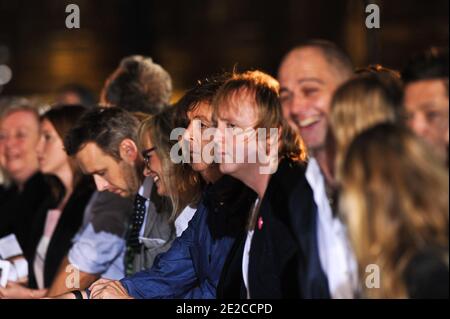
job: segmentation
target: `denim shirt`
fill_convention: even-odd
[[[245,195],[239,198],[229,193],[226,200],[221,200],[216,196],[218,191],[237,181],[228,176],[224,176],[215,184],[207,188],[195,214],[189,223],[188,227],[180,237],[176,238],[168,251],[157,256],[152,268],[138,273],[120,281],[131,297],[138,298],[175,298],[198,299],[211,299],[216,298],[216,289],[225,260],[235,240],[237,234],[241,232],[244,226],[248,211],[254,197]],[[241,195],[248,193],[242,191],[242,184],[241,188],[233,186],[233,191],[241,190]]]

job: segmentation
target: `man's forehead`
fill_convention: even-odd
[[[241,92],[236,92],[232,94],[226,99],[222,103],[218,110],[218,115],[219,119],[228,119],[231,117],[238,117],[244,113],[252,112],[256,110],[254,97],[248,92],[243,91]]]
[[[307,80],[314,80],[318,83],[324,83],[333,81],[333,79],[337,80],[333,67],[329,65],[329,64],[320,50],[316,48],[305,47],[305,48],[297,49],[288,54],[280,66],[278,74],[278,79],[280,82],[281,87],[285,87],[289,85],[301,84],[311,82]]]
[[[88,142],[83,146],[80,149],[76,154],[76,159],[84,173],[88,174],[96,171],[100,169],[103,169],[104,165],[110,162],[112,162],[115,160],[111,156],[105,153],[96,143],[92,142]]]
[[[406,86],[405,91],[405,103],[407,107],[411,106],[411,105],[427,107],[427,105],[439,104],[446,104],[448,107],[448,102],[449,100],[445,84],[442,80],[437,79],[433,80],[424,80],[411,83]]]

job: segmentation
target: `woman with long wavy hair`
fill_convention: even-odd
[[[358,261],[364,298],[448,298],[448,282],[449,278],[448,261],[448,229],[449,225],[448,188],[448,172],[445,167],[424,144],[405,128],[389,124],[382,124],[372,128],[357,136],[349,148],[343,163],[341,206],[341,212],[347,223],[351,240]],[[366,284],[368,265],[376,265],[375,269],[379,269],[379,288]]]

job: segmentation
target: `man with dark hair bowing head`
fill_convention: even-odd
[[[173,159],[159,157],[153,150],[168,148],[162,145],[172,144],[177,145],[178,141],[170,142],[171,128],[187,127],[183,135],[183,141],[189,145],[190,154],[186,154],[190,158],[189,162],[192,169],[200,174],[203,181],[206,185],[196,211],[187,228],[173,243],[171,248],[157,257],[152,267],[119,281],[99,280],[90,287],[90,298],[95,299],[122,298],[167,298],[210,299],[216,297],[216,287],[227,255],[234,243],[236,237],[244,230],[247,216],[256,194],[241,182],[229,176],[223,176],[218,165],[212,162],[212,157],[201,156],[196,160],[196,152],[211,156],[209,146],[214,145],[212,139],[214,134],[208,134],[207,131],[214,133],[213,127],[211,101],[224,80],[221,76],[200,83],[186,94],[172,109],[152,117],[153,123],[147,127],[161,127],[161,142],[150,142],[150,134],[145,134],[141,137],[147,140],[144,153],[149,162],[144,174],[152,174],[157,171],[157,161],[164,167]],[[165,118],[173,118],[162,126]],[[144,123],[140,131],[148,125]],[[177,175],[176,171],[170,173]],[[158,181],[160,187],[162,182]]]

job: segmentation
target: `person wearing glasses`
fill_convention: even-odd
[[[238,180],[220,173],[218,164],[210,161],[203,156],[195,160],[195,152],[212,155],[207,148],[212,139],[212,135],[202,134],[213,127],[211,102],[215,94],[226,78],[221,76],[205,80],[186,93],[171,111],[178,124],[169,125],[166,114],[160,114],[141,127],[141,132],[148,132],[144,137],[144,154],[149,164],[145,172],[154,178],[159,194],[168,193],[171,198],[183,179],[180,180],[185,164],[174,165],[168,157],[170,148],[166,146],[172,144],[168,140],[172,127],[187,127],[178,145],[189,146],[189,152],[184,154],[189,158],[189,168],[201,175],[203,190],[200,203],[196,205],[197,209],[188,226],[181,236],[175,239],[169,251],[158,256],[152,268],[119,281],[99,281],[91,286],[91,298],[97,299],[116,298],[171,298],[204,299],[216,298],[217,286],[227,257],[234,244],[237,237],[241,235],[244,229],[248,214],[256,196],[254,192]],[[201,131],[195,132],[196,127]],[[167,188],[174,182],[174,186]]]
[[[137,146],[137,132],[139,124],[139,118],[119,107],[110,108],[98,107],[85,113],[74,128],[70,130],[64,141],[64,146],[67,153],[76,159],[84,174],[93,176],[98,190],[114,193],[125,199],[134,199],[134,213],[128,217],[131,225],[135,225],[135,220],[147,214],[146,223],[138,227],[137,235],[131,241],[130,234],[136,235],[132,228],[128,230],[126,235],[127,239],[121,254],[127,267],[122,275],[127,271],[135,272],[152,265],[155,256],[169,248],[175,236],[174,223],[169,223],[170,207],[150,188],[144,201],[138,201],[136,195],[144,181],[144,176],[142,175],[143,161]],[[81,282],[83,287],[87,287],[100,276],[89,282]],[[140,228],[145,228],[143,237],[139,238]],[[144,209],[144,215],[140,214]]]

